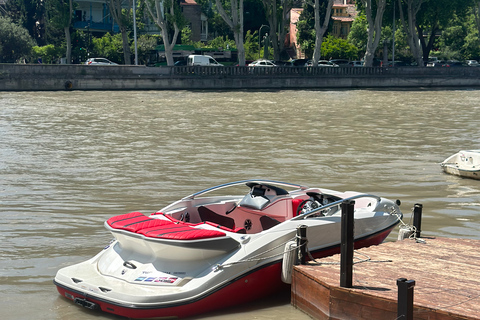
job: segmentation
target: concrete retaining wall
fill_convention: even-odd
[[[38,65],[0,64],[0,91],[95,90],[193,90],[197,89],[220,90],[251,89],[298,89],[373,88],[412,88],[425,87],[430,88],[453,87],[480,87],[480,68],[468,67],[446,68],[419,68],[413,67],[391,68],[367,68],[283,67],[271,68],[249,67],[156,67],[134,66],[98,66],[76,65]]]

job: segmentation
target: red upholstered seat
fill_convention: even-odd
[[[223,232],[214,230],[197,229],[190,224],[180,222],[176,223],[168,220],[158,219],[154,219],[144,215],[138,211],[114,217],[107,220],[107,224],[114,229],[124,230],[144,235],[148,237],[175,240],[192,240],[209,238],[220,237],[227,235]]]
[[[146,216],[139,212],[133,212],[126,214],[122,215],[113,217],[107,220],[107,224],[116,229],[126,230],[132,232],[136,233],[140,230],[146,228],[156,227],[170,224],[174,226],[174,223],[170,221],[155,219]]]
[[[292,198],[292,208],[293,216],[296,216],[297,214],[298,207],[303,200],[298,198],[294,198],[293,200]]]
[[[178,224],[173,224],[173,225],[148,228],[140,230],[138,233],[142,234],[148,237],[157,238],[176,240],[192,240],[210,238],[221,237],[227,235],[223,232],[214,230],[197,229],[192,227],[193,226]]]

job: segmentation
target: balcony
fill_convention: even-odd
[[[76,21],[73,26],[75,29],[79,29],[88,31],[109,32],[117,33],[119,32],[119,28],[117,24],[113,23],[98,22],[88,21]]]

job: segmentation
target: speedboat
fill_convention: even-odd
[[[81,306],[131,318],[165,318],[186,317],[255,300],[290,287],[292,266],[298,253],[297,232],[298,227],[306,228],[308,259],[324,257],[340,252],[342,203],[349,201],[353,207],[355,248],[379,244],[386,238],[402,217],[398,203],[378,196],[349,191],[343,192],[269,180],[245,180],[219,185],[187,196],[149,215],[138,212],[133,212],[113,217],[105,221],[105,226],[113,235],[115,239],[94,257],[87,261],[60,269],[53,281],[61,295]]]
[[[480,179],[480,150],[462,150],[453,155],[449,157],[440,164],[444,172],[454,175],[470,178],[476,179]]]

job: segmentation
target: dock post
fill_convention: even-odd
[[[298,262],[302,265],[306,265],[307,245],[307,238],[306,233],[307,227],[306,225],[302,225],[298,227],[297,228],[297,245],[300,249],[298,252],[298,257],[296,265]]]
[[[422,213],[423,205],[421,204],[416,204],[414,205],[413,216],[413,222],[415,229],[416,227],[415,238],[420,238],[421,228]]]
[[[397,319],[402,320],[413,320],[413,303],[415,280],[408,280],[404,278],[397,279],[398,293],[398,298]]]
[[[353,265],[354,243],[354,209],[355,201],[351,200],[347,200],[342,202],[341,207],[342,214],[341,215],[341,250],[340,273],[340,286],[346,288],[351,288],[353,283],[352,279],[353,277]]]

